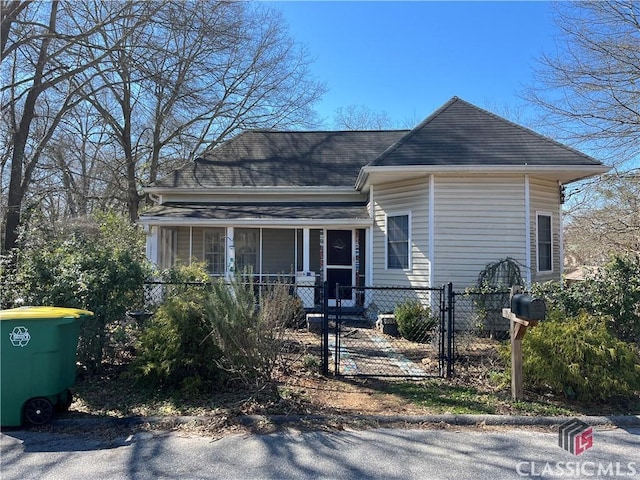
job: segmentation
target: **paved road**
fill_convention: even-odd
[[[29,431],[11,431],[0,434],[1,480],[44,479],[227,479],[295,479],[318,478],[343,479],[455,479],[580,478],[640,478],[640,428],[610,429],[599,427],[594,431],[593,447],[577,457],[558,447],[557,434],[523,429],[507,429],[500,431],[486,431],[478,429],[418,430],[380,429],[364,431],[318,432],[298,432],[294,430],[268,435],[234,435],[219,440],[177,433],[138,433],[110,438],[88,434],[41,433]]]

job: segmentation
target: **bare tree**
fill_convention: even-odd
[[[271,9],[242,2],[209,2],[197,1],[165,1],[150,23],[129,38],[123,48],[111,51],[98,74],[85,81],[84,98],[99,112],[119,146],[124,164],[125,196],[130,218],[133,222],[138,216],[141,184],[155,181],[159,175],[194,155],[205,146],[213,146],[242,128],[275,128],[309,124],[313,117],[311,107],[324,91],[324,85],[309,79],[307,54],[288,37],[282,17]],[[105,32],[105,43],[109,44],[122,34],[117,31]],[[86,71],[84,76],[91,77],[92,71]]]
[[[627,169],[640,152],[640,84],[640,3],[632,0],[615,0],[611,1],[577,2],[556,2],[555,18],[561,34],[556,38],[556,50],[541,56],[536,73],[536,83],[524,93],[524,97],[543,109],[544,114],[543,123],[554,129],[554,135],[574,144],[586,144],[602,158],[607,158],[612,164]]]
[[[387,113],[384,111],[377,112],[364,105],[350,105],[337,108],[334,114],[333,125],[335,129],[354,130],[383,130],[393,128],[393,123]]]
[[[121,47],[130,32],[126,32],[113,44],[103,44],[99,32],[125,18],[135,17],[139,21],[129,22],[133,32],[143,16],[139,13],[149,8],[147,3],[86,1],[82,2],[61,2],[53,0],[49,2],[27,1],[3,1],[1,57],[3,68],[2,106],[3,126],[10,132],[9,185],[5,196],[3,176],[3,197],[6,201],[3,248],[8,251],[16,246],[24,199],[32,183],[32,179],[44,149],[56,130],[65,114],[81,101],[73,80],[83,72],[96,67],[111,50]],[[100,52],[87,59],[87,51]]]
[[[640,169],[623,174],[604,176],[597,186],[596,195],[592,200],[592,208],[579,210],[571,214],[567,218],[565,233],[566,251],[567,257],[572,266],[591,265],[600,265],[606,262],[613,253],[640,256]]]
[[[55,214],[82,215],[96,198],[103,205],[115,200],[126,204],[131,220],[137,218],[141,187],[197,153],[242,129],[306,126],[315,124],[313,105],[324,91],[324,86],[310,77],[308,55],[288,36],[286,25],[279,13],[259,3],[193,0],[105,2],[98,0],[54,2],[2,1],[2,56],[3,66],[2,135],[9,135],[9,149],[0,156],[5,224],[4,249],[15,247],[18,227],[26,203],[50,206]],[[107,190],[111,198],[99,198]]]

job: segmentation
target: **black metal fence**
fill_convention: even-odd
[[[448,334],[445,299],[446,288],[358,287],[346,287],[336,286],[335,311],[329,311],[329,349],[333,374],[346,376],[413,377],[445,376],[450,358],[447,351],[447,338]]]
[[[482,292],[470,291],[452,292],[451,307],[454,327],[453,344],[453,352],[452,375],[465,375],[473,377],[478,377],[488,371],[503,369],[500,365],[499,350],[500,346],[504,341],[509,339],[510,322],[502,316],[502,309],[510,306],[510,291],[494,291]]]
[[[471,374],[496,361],[499,343],[509,338],[509,322],[502,317],[502,308],[509,307],[509,292],[455,292],[451,283],[437,288],[403,287],[358,287],[336,286],[331,290],[327,283],[320,285],[309,283],[285,283],[291,295],[299,301],[300,308],[304,313],[297,332],[292,332],[292,336],[306,335],[319,343],[320,362],[323,373],[348,376],[403,377],[449,377],[455,374]],[[151,316],[168,295],[186,288],[208,288],[212,284],[199,282],[179,283],[148,281],[127,314],[140,318]],[[13,302],[22,296],[21,285],[4,283],[0,297],[3,309],[19,306]],[[258,304],[263,293],[273,287],[272,283],[252,283]]]

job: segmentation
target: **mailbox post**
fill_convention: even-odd
[[[511,292],[511,303],[510,308],[503,309],[503,317],[510,320],[511,360],[512,377],[511,375],[512,395],[513,400],[520,400],[524,399],[523,379],[522,368],[523,359],[522,350],[522,340],[528,328],[537,325],[540,320],[544,320],[546,313],[546,306],[543,300],[521,293],[520,287],[512,287]]]

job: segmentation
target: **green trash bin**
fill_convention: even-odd
[[[55,307],[23,307],[0,311],[0,426],[21,426],[24,420],[36,425],[48,422],[52,417],[56,408],[67,409],[71,402],[71,394],[69,388],[75,383],[76,369],[76,353],[81,322],[92,316],[92,312],[79,309]]]

